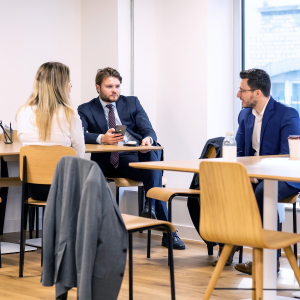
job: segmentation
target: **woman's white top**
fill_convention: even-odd
[[[20,111],[17,118],[18,130],[18,137],[23,146],[28,145],[36,145],[49,146],[60,145],[74,148],[77,157],[83,157],[85,152],[85,145],[82,127],[82,123],[78,114],[77,111],[74,111],[74,115],[75,117],[72,121],[70,126],[65,117],[64,113],[63,108],[59,108],[58,115],[59,125],[58,123],[56,114],[53,116],[51,128],[51,133],[50,138],[46,141],[41,141],[39,138],[38,129],[36,125],[36,117],[34,111],[36,108],[36,106],[30,106],[26,107],[23,107]]]

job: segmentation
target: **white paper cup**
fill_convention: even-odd
[[[289,148],[290,156],[290,160],[300,160],[300,135],[292,135],[288,137]]]

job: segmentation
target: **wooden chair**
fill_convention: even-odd
[[[300,241],[300,235],[291,233],[286,233],[262,229],[262,223],[254,193],[247,173],[243,165],[239,163],[213,162],[204,161],[200,165],[201,205],[201,216],[199,229],[203,238],[209,241],[217,241],[225,245],[211,278],[203,299],[205,300],[209,299],[212,293],[223,268],[232,250],[234,245],[245,245],[253,248],[252,278],[253,286],[252,299],[263,299],[263,248],[274,249],[283,248],[297,279],[300,284],[300,273],[291,246]]]
[[[26,234],[27,212],[28,206],[46,207],[46,201],[41,201],[37,199],[28,198],[28,183],[37,184],[51,184],[56,166],[61,157],[66,156],[76,156],[74,149],[70,147],[58,146],[25,146],[20,149],[20,178],[22,182],[22,196],[21,219],[20,242],[20,252],[19,273],[19,277],[23,277],[24,260],[25,246]]]
[[[136,181],[126,178],[107,178],[108,182],[110,182],[114,181],[116,186],[116,201],[119,207],[119,188],[124,187],[137,186],[138,188],[138,214],[139,216],[142,212],[144,203],[144,189],[143,182]],[[150,258],[151,237],[151,230],[148,230],[147,249],[147,257]],[[167,178],[164,176],[162,176],[162,185],[164,189],[167,184]],[[151,218],[151,205],[152,205],[151,201],[149,201],[149,218]],[[142,230],[139,231],[142,233]]]
[[[38,228],[39,212],[39,208],[37,207],[30,207],[33,209],[30,209],[29,214],[29,228],[30,238],[32,238],[32,233],[34,226],[34,219],[36,214],[36,228]],[[5,182],[0,183],[0,188],[5,187],[21,186],[23,184],[22,183],[19,177],[8,177],[6,178],[1,180]],[[18,161],[19,161],[19,157],[11,156],[4,156],[3,159],[5,162]],[[19,131],[15,130],[14,131],[14,142],[15,142],[19,141],[17,133]],[[0,141],[3,141],[3,133],[1,133],[0,136]],[[36,236],[38,239],[39,235],[39,231],[37,230],[36,230]]]
[[[293,233],[297,233],[297,214],[296,203],[299,202],[298,198],[299,194],[296,194],[277,202],[287,204],[292,204],[293,206],[292,212],[293,216]],[[294,253],[296,260],[297,258],[297,244],[294,244]]]
[[[114,182],[116,186],[116,201],[119,207],[120,196],[119,198],[119,189],[123,187],[138,187],[138,215],[140,215],[143,209],[144,199],[144,189],[143,182],[137,181],[127,178],[107,178],[108,182]],[[162,176],[162,185],[164,188],[167,184],[167,178],[164,176]]]
[[[174,273],[173,250],[173,241],[171,233],[175,231],[175,227],[169,222],[158,220],[134,216],[130,215],[122,214],[123,219],[127,230],[129,234],[129,299],[132,300],[133,298],[133,266],[132,243],[132,233],[142,230],[161,229],[168,234],[169,241],[168,258],[170,269],[171,300],[175,300],[175,284]]]
[[[153,188],[148,191],[147,196],[147,197],[152,198],[166,202],[168,202],[168,218],[169,222],[172,222],[172,202],[173,198],[178,196],[183,197],[195,198],[195,201],[199,201],[200,194],[200,190],[187,189],[169,188]],[[205,156],[205,158],[215,158],[216,156],[216,150],[212,145],[208,150]],[[213,243],[209,242],[207,244],[208,255],[213,255]],[[241,247],[239,258],[239,263],[242,263],[242,258],[243,248]]]

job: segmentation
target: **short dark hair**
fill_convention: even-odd
[[[245,70],[240,72],[240,78],[243,79],[248,79],[247,83],[250,88],[254,90],[257,89],[261,90],[263,94],[266,97],[270,97],[271,83],[270,77],[264,70],[252,68],[254,69]]]
[[[110,77],[114,77],[119,79],[120,83],[122,83],[122,78],[119,72],[116,70],[112,68],[108,67],[105,68],[96,70],[98,71],[97,72],[95,80],[96,85],[102,86],[101,85],[104,79]]]

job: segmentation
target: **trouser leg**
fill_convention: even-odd
[[[285,182],[279,181],[278,184],[278,201],[286,198],[299,192],[299,189],[297,189],[289,185]],[[262,223],[263,225],[263,203],[264,185],[264,181],[262,181],[257,184],[252,184],[255,194],[256,199],[261,217]],[[278,231],[280,230],[279,219],[279,214],[278,216],[278,223],[277,221],[278,227]],[[279,258],[280,256],[280,248],[278,251],[277,257]]]
[[[149,189],[153,187],[162,187],[162,171],[158,170],[150,170],[138,169],[129,167],[129,162],[152,161],[158,161],[159,155],[155,153],[158,151],[151,151],[144,154],[133,152],[128,152],[120,153],[119,158],[119,166],[116,170],[110,164],[104,174],[109,177],[123,177],[131,179],[137,181],[142,181],[144,186],[145,195]],[[167,220],[168,214],[166,204],[165,202],[159,201],[152,199],[152,204],[156,211],[157,218],[161,220]]]

